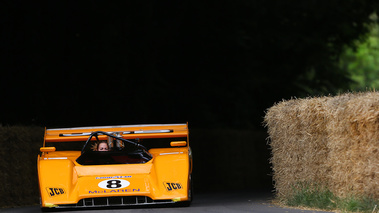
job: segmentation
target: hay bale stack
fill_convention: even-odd
[[[366,93],[348,94],[336,97],[327,104],[330,111],[330,118],[327,126],[328,132],[328,146],[330,150],[328,165],[332,169],[329,175],[330,180],[329,187],[332,192],[339,196],[344,197],[351,195],[363,197],[368,197],[379,198],[379,154],[379,95],[376,91]]]
[[[325,166],[328,153],[325,115],[324,105],[328,98],[324,98],[306,99],[299,99],[282,102],[270,108],[265,117],[265,121],[268,127],[269,136],[271,141],[270,145],[272,150],[271,164],[274,172],[273,177],[277,194],[280,198],[290,196],[293,191],[293,187],[296,187],[298,183],[308,183],[319,184],[327,181],[325,175],[329,170]]]
[[[292,195],[294,187],[304,183],[328,188],[335,194],[343,197],[349,195],[368,196],[379,199],[379,187],[378,182],[379,176],[379,93],[375,92],[347,94],[334,97],[325,97],[298,99],[280,102],[269,109],[265,117],[265,122],[268,128],[272,156],[271,160],[276,191],[278,197],[285,198]]]

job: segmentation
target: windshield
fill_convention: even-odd
[[[84,153],[76,160],[78,164],[85,165],[95,165],[118,164],[134,164],[145,163],[151,160],[152,156],[144,151],[145,150],[135,150],[130,152],[122,151],[109,151],[105,152],[99,151],[86,152]]]

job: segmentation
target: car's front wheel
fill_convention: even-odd
[[[189,182],[188,189],[188,196],[189,200],[176,203],[179,205],[177,206],[184,207],[189,207],[191,205],[193,198],[193,186],[192,175],[190,175],[189,178],[188,184]]]

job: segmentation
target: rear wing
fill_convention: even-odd
[[[50,129],[45,130],[45,137],[44,145],[46,141],[47,142],[59,142],[82,141],[86,141],[91,133],[98,131],[103,131],[110,134],[116,134],[121,137],[125,139],[146,138],[167,138],[186,137],[188,143],[188,123],[183,123],[181,124],[160,124],[138,125],[111,126],[85,127],[72,128]],[[97,137],[101,140],[106,140],[107,136],[105,135],[100,135]]]

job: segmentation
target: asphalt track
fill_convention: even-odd
[[[62,213],[65,212],[76,213],[74,212],[87,213],[104,212],[121,213],[134,212],[132,213],[145,212],[188,212],[192,213],[203,212],[228,213],[233,212],[243,212],[266,213],[321,213],[325,211],[308,210],[284,208],[273,205],[270,201],[272,197],[270,193],[266,192],[259,192],[238,191],[234,192],[207,193],[195,194],[195,198],[190,207],[166,207],[168,206],[160,207],[137,208],[99,209],[85,210],[63,211],[57,211]],[[0,212],[24,213],[28,212],[41,212],[39,206],[7,209],[1,209]]]

